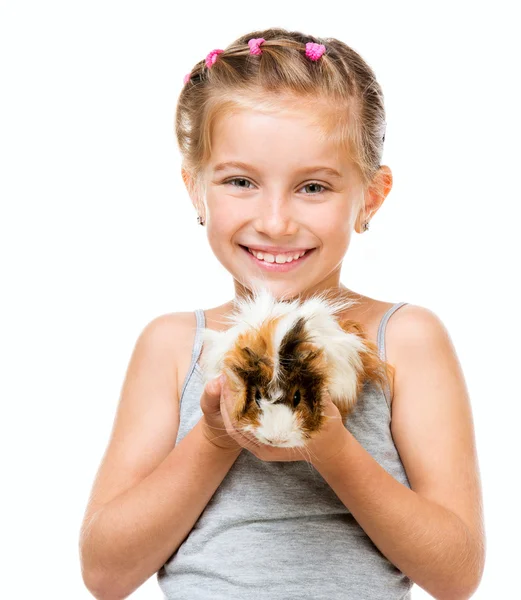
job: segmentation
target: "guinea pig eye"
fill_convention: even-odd
[[[259,389],[257,388],[256,387],[255,396],[255,401],[260,408],[260,406],[261,394]]]
[[[293,402],[293,407],[295,407],[299,404],[300,400],[300,390],[298,390],[294,393]]]

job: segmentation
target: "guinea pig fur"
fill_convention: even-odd
[[[357,302],[352,300],[329,300],[325,293],[319,293],[303,301],[298,300],[284,301],[275,299],[266,288],[256,288],[250,298],[235,300],[235,311],[226,317],[232,326],[223,332],[203,328],[203,351],[200,362],[205,382],[224,373],[236,398],[232,416],[236,429],[249,432],[262,443],[282,447],[302,447],[324,421],[321,400],[323,393],[327,390],[343,419],[351,412],[366,380],[374,381],[382,387],[389,378],[391,366],[380,359],[376,345],[366,339],[362,326],[353,320],[343,319],[340,313]]]

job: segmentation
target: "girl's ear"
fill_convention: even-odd
[[[376,213],[383,203],[392,188],[393,182],[393,178],[391,170],[387,165],[380,165],[373,181],[373,185],[371,187],[371,195],[370,210],[372,214]]]
[[[194,189],[193,180],[189,173],[184,169],[182,167],[181,172],[183,181],[187,189],[187,190],[191,197]]]
[[[370,184],[365,192],[363,204],[361,205],[360,210],[355,223],[355,230],[358,234],[363,232],[362,225],[365,221],[370,221],[384,202],[392,187],[393,179],[391,169],[385,165],[381,165]]]
[[[191,200],[198,214],[202,217],[204,221],[206,220],[205,215],[205,209],[196,184],[193,178],[187,170],[181,169],[182,178]]]

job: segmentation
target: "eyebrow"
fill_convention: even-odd
[[[226,170],[230,168],[235,168],[253,171],[257,173],[257,169],[253,166],[239,161],[227,161],[215,165],[213,172],[216,173]],[[321,171],[332,177],[341,179],[342,175],[336,170],[330,167],[324,166],[314,166],[310,167],[306,167],[298,170],[297,172],[303,174]]]

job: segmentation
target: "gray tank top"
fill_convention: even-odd
[[[389,561],[379,550],[315,468],[305,461],[287,462],[264,462],[244,448],[185,539],[157,573],[157,580],[166,600],[300,600],[308,599],[365,600],[410,600],[413,582]],[[368,380],[359,396],[353,412],[346,418],[345,426],[382,467],[402,484],[411,487],[391,434],[390,387],[383,390]],[[197,325],[190,367],[183,386],[180,402],[180,423],[176,443],[180,442],[201,418],[200,398],[204,387],[202,372],[197,361],[202,350],[201,329],[205,326],[204,311],[198,308],[195,312]],[[379,355],[385,360],[385,327],[390,316],[407,302],[400,302],[391,307],[381,319],[377,337]]]

